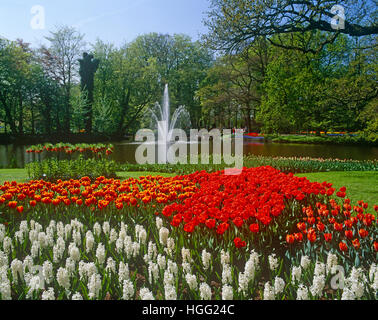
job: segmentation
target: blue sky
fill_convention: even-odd
[[[151,32],[167,33],[171,34],[178,33],[184,33],[196,40],[200,33],[205,33],[206,29],[202,22],[206,15],[209,4],[208,0],[86,0],[0,0],[0,35],[10,40],[21,38],[35,46],[47,42],[43,39],[55,26],[64,25],[74,26],[82,33],[84,33],[86,42],[94,42],[96,38],[119,45],[125,41],[130,42],[139,35]],[[30,24],[35,15],[30,10],[36,5],[43,6],[45,15],[45,29],[33,29]]]

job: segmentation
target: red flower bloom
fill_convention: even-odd
[[[236,237],[234,240],[235,247],[237,248],[241,248],[246,246],[246,242],[241,240],[239,237]]]
[[[205,223],[205,224],[209,229],[213,229],[215,227],[216,221],[215,219],[207,219]]]
[[[312,243],[316,241],[316,233],[314,229],[312,228],[310,228],[307,233],[307,236],[308,240]]]
[[[364,229],[359,229],[359,234],[361,238],[365,238],[368,234],[368,231]]]
[[[324,233],[324,238],[326,242],[330,242],[332,239],[332,234],[330,233]]]
[[[360,248],[360,244],[359,239],[356,239],[352,241],[352,243],[355,249],[358,250]]]
[[[219,225],[218,226],[216,230],[217,233],[221,235],[228,229],[229,225],[228,223],[224,222]]]
[[[254,233],[258,233],[259,231],[259,224],[257,223],[253,223],[255,224],[251,224],[249,227],[249,230]]]
[[[286,236],[286,241],[288,244],[292,244],[293,243],[295,239],[293,235],[289,234],[287,235]]]
[[[301,242],[303,239],[303,234],[299,232],[300,233],[294,233],[295,240],[299,242]]]
[[[348,239],[352,239],[353,237],[353,231],[351,230],[347,230],[345,231],[345,235]]]
[[[347,245],[343,242],[340,242],[339,244],[339,248],[340,250],[345,252],[345,251],[349,250],[348,249]]]

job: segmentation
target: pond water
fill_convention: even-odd
[[[378,147],[364,146],[323,145],[296,144],[270,143],[244,141],[243,151],[245,155],[249,154],[266,156],[299,157],[326,158],[350,159],[359,160],[374,160],[378,159]],[[39,155],[31,154],[26,153],[27,145],[10,145],[0,145],[0,167],[24,167],[24,165],[39,158],[44,158],[43,154]],[[135,151],[139,144],[125,142],[114,142],[114,152],[110,157],[117,161],[135,163]]]

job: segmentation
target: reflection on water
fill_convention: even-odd
[[[299,157],[326,158],[352,159],[357,160],[371,160],[378,159],[378,147],[362,146],[323,145],[293,144],[267,143],[245,141],[243,151],[245,155],[249,154],[266,156]],[[45,157],[44,153],[40,154],[26,153],[26,149],[30,146],[14,145],[0,145],[0,167],[24,167],[25,164],[36,160],[40,160]],[[117,161],[135,163],[135,154],[138,144],[130,143],[126,142],[114,142],[114,151],[111,158]]]

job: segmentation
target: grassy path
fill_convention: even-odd
[[[370,207],[378,203],[378,171],[352,171],[348,172],[346,171],[344,172],[323,172],[311,173],[297,174],[297,176],[303,176],[307,177],[311,181],[316,181],[321,182],[326,181],[332,183],[334,188],[339,188],[343,186],[347,188],[346,192],[348,197],[354,202],[359,200],[363,200],[368,203]]]

